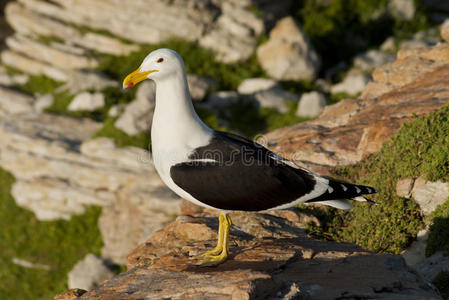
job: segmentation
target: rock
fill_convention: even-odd
[[[69,112],[70,111],[78,111],[82,110],[87,111],[93,111],[97,109],[102,108],[105,104],[104,95],[101,93],[95,93],[83,92],[83,93],[76,95],[68,107]]]
[[[438,294],[407,267],[401,257],[387,254],[373,254],[353,245],[321,241],[308,238],[304,231],[285,219],[265,214],[243,213],[231,213],[234,224],[231,230],[231,259],[215,268],[197,268],[188,257],[211,247],[216,243],[217,216],[196,214],[180,217],[157,232],[147,241],[135,249],[128,257],[128,272],[118,275],[83,295],[81,299],[121,298],[125,296],[130,299],[154,298],[212,299],[286,299],[290,296],[303,299],[333,299],[345,297],[390,298],[393,292],[396,297],[406,297],[412,299],[440,299]]]
[[[420,262],[414,267],[419,274],[426,280],[430,282],[442,271],[449,271],[449,258],[445,253],[441,251],[436,253],[431,256]]]
[[[29,79],[29,76],[25,74],[8,74],[8,73],[4,68],[4,67],[0,65],[0,85],[6,86],[23,85],[27,83]]]
[[[88,290],[93,288],[97,286],[105,280],[111,278],[114,274],[108,267],[103,260],[94,255],[90,253],[85,256],[85,258],[79,261],[68,274],[68,285],[69,289],[79,289]]]
[[[355,95],[363,91],[363,90],[367,84],[370,80],[370,76],[369,76],[365,74],[358,74],[354,75],[348,74],[344,79],[343,81],[339,83],[332,86],[331,89],[331,93],[346,93],[350,95]]]
[[[25,94],[8,88],[4,88],[0,86],[0,114],[22,114],[29,113],[33,111],[33,106],[34,98],[29,96]]]
[[[400,197],[410,199],[412,194],[412,190],[415,180],[411,178],[403,178],[405,179],[400,179],[397,181],[396,188],[396,194]]]
[[[395,55],[386,53],[378,50],[370,50],[366,52],[358,55],[354,58],[353,63],[355,67],[360,69],[364,71],[371,71],[374,69],[387,63],[389,63],[395,60]]]
[[[385,51],[396,51],[396,42],[397,42],[395,38],[393,37],[389,37],[381,44],[380,49],[380,50]]]
[[[331,166],[355,164],[366,156],[379,150],[385,141],[395,134],[402,124],[415,118],[429,113],[448,103],[449,99],[445,89],[449,82],[449,72],[443,50],[448,44],[443,45],[427,48],[376,69],[373,74],[375,86],[381,86],[380,90],[377,95],[362,93],[363,97],[356,100],[345,100],[333,105],[327,106],[316,120],[304,122],[268,133],[264,137],[270,149],[295,162],[306,167],[323,172]],[[429,55],[433,52],[432,59],[422,59],[420,55]]]
[[[117,104],[119,105],[115,105],[111,106],[111,107],[108,112],[108,116],[112,117],[116,117],[122,114],[126,107],[126,105],[122,104]]]
[[[449,42],[449,19],[447,19],[442,25],[440,29],[440,34],[443,40],[446,40],[444,41]]]
[[[279,88],[278,82],[272,79],[262,78],[249,78],[242,81],[242,82],[237,89],[238,93],[246,95],[252,94],[261,91],[267,90],[273,88]]]
[[[279,21],[270,33],[269,41],[257,48],[257,56],[260,64],[270,77],[280,80],[311,80],[315,78],[321,64],[320,59],[306,36],[298,24],[296,24],[292,17],[286,17]]]
[[[298,109],[296,113],[297,116],[314,118],[318,116],[324,108],[327,102],[326,97],[321,93],[314,91],[309,93],[304,93],[301,97],[298,104]]]
[[[118,147],[108,138],[90,139],[103,125],[86,119],[77,119],[46,114],[5,116],[0,119],[0,166],[13,174],[16,180],[12,188],[12,193],[18,205],[33,211],[39,220],[69,219],[71,215],[83,213],[88,206],[93,205],[104,206],[100,217],[99,226],[103,236],[104,248],[102,256],[123,264],[127,252],[149,236],[179,212],[180,199],[173,195],[161,181],[154,168],[151,157],[147,151],[133,147]]]
[[[66,80],[62,81],[67,81],[64,85],[55,90],[58,92],[67,91],[71,94],[76,94],[82,92],[86,90],[91,90],[100,91],[108,87],[118,87],[119,85],[117,81],[114,81],[108,78],[104,75],[94,71],[76,71],[72,70],[66,72]]]
[[[90,58],[84,52],[80,55],[62,51],[54,47],[49,46],[21,35],[15,35],[6,39],[6,45],[12,50],[32,58],[38,61],[45,62],[53,66],[63,69],[73,69],[94,68],[98,66],[98,62],[94,59]]]
[[[85,293],[87,292],[86,290],[78,289],[69,289],[62,293],[55,296],[54,299],[55,300],[73,300],[77,299]]]
[[[51,106],[52,106],[53,102],[54,102],[54,98],[52,94],[44,94],[46,95],[39,96],[37,97],[35,102],[34,103],[34,110],[38,113],[42,113],[43,111]]]
[[[413,198],[420,206],[423,213],[427,215],[434,211],[437,206],[442,204],[448,200],[449,194],[449,183],[439,181],[435,182],[431,182],[426,180],[421,176],[415,180],[413,188],[411,193]]]
[[[113,125],[130,135],[135,135],[144,132],[148,132],[151,126],[155,103],[155,84],[151,81],[145,81],[139,85],[136,95],[136,99],[134,100],[126,106],[123,113],[116,121]]]
[[[275,108],[280,113],[288,113],[288,108],[285,102],[288,101],[297,101],[298,97],[294,94],[286,91],[279,87],[275,87],[270,89],[257,92],[251,95],[251,98],[255,100],[257,105],[260,107],[270,107]]]
[[[389,83],[381,82],[376,82],[370,81],[365,87],[362,92],[360,96],[363,99],[374,99],[393,90],[395,86]]]
[[[413,0],[390,0],[388,4],[388,6],[389,10],[394,17],[398,19],[404,21],[412,20],[415,14],[416,8]]]
[[[427,229],[425,229],[418,232],[416,239],[401,255],[409,266],[414,267],[426,258],[425,255],[425,249],[426,249],[429,232]]]
[[[188,74],[187,77],[189,88],[192,99],[197,100],[203,100],[209,90],[211,89],[217,84],[215,80],[211,78],[203,76],[200,76],[192,74]]]
[[[217,110],[221,109],[234,103],[238,101],[239,97],[238,93],[234,91],[219,91],[208,96],[207,105],[210,109]]]

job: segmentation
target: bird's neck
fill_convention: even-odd
[[[210,135],[211,130],[201,121],[194,109],[191,99],[186,77],[185,74],[176,74],[172,77],[159,80],[156,84],[156,103],[151,132],[153,151],[157,150],[183,147],[186,148],[194,148],[208,140]]]

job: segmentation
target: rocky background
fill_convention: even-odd
[[[388,1],[250,1],[159,1],[145,0],[126,2],[111,1],[20,0],[0,2],[0,169],[0,247],[0,299],[48,299],[70,287],[56,299],[178,298],[293,299],[439,299],[449,297],[449,203],[448,97],[449,31],[449,6],[441,1],[392,0]],[[177,50],[185,60],[191,92],[199,115],[213,128],[236,132],[258,140],[280,154],[318,172],[376,186],[382,192],[374,198],[376,206],[359,205],[345,213],[326,208],[305,207],[268,214],[233,214],[232,259],[218,268],[200,269],[193,267],[187,257],[213,245],[217,227],[216,212],[202,210],[183,202],[163,185],[153,167],[148,136],[154,105],[154,85],[147,81],[130,91],[121,91],[121,81],[151,50],[166,46]]]

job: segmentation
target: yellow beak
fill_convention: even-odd
[[[123,82],[123,88],[129,88],[146,79],[147,79],[147,76],[151,73],[159,71],[157,70],[152,70],[143,72],[142,73],[140,68],[138,68],[138,69],[126,76],[126,77]]]

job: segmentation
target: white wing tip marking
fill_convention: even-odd
[[[355,188],[357,193],[360,193],[361,191],[361,189],[356,186]]]
[[[341,184],[341,186],[344,192],[345,191],[348,189],[344,184],[343,184]]]

